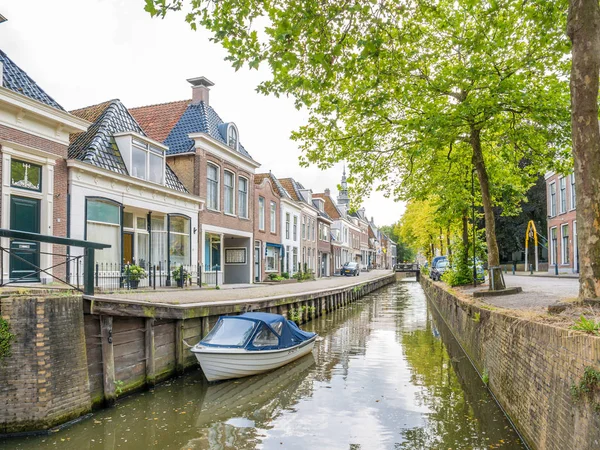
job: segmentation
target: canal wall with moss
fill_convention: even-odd
[[[427,296],[439,313],[499,403],[529,446],[534,449],[579,450],[600,448],[600,367],[600,338],[578,332],[512,316],[506,310],[500,311],[481,303],[472,303],[458,298],[450,288],[422,277],[421,282]]]
[[[111,405],[119,397],[153,386],[159,382],[183,373],[187,369],[200,370],[195,357],[188,349],[206,335],[220,316],[237,314],[248,310],[278,313],[302,323],[342,307],[386,285],[395,282],[394,274],[323,291],[242,301],[209,302],[187,305],[169,305],[122,299],[98,299],[94,297],[70,296],[41,297],[21,296],[0,299],[0,315],[7,323],[12,335],[9,354],[0,358],[0,434],[46,430],[86,414],[93,409]]]

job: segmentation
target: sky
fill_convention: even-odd
[[[186,79],[203,75],[216,84],[210,91],[210,103],[225,122],[235,122],[239,130],[240,140],[253,158],[263,165],[256,172],[272,171],[279,178],[292,177],[314,192],[321,192],[328,187],[335,193],[342,174],[342,163],[324,171],[314,166],[302,169],[297,162],[300,152],[297,144],[289,138],[291,133],[307,121],[307,112],[296,110],[290,98],[267,97],[256,92],[256,86],[270,75],[264,68],[257,71],[244,68],[236,72],[225,59],[227,53],[221,46],[209,41],[210,34],[206,30],[191,31],[182,14],[172,13],[164,19],[152,18],[144,10],[144,0],[0,0],[0,11],[9,21],[0,24],[0,48],[25,71],[51,96],[68,111],[117,98],[130,108],[191,98],[191,87]],[[378,225],[394,224],[404,211],[404,204],[386,198],[379,192],[374,192],[370,198],[362,200],[368,217],[373,216]]]

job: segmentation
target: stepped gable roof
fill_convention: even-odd
[[[318,198],[325,200],[325,204],[324,208],[326,213],[332,220],[336,220],[342,218],[342,214],[335,203],[333,201],[330,196],[324,193],[313,194],[313,197]]]
[[[149,128],[153,134],[155,140],[162,142],[169,147],[168,154],[172,155],[194,151],[194,141],[188,137],[191,133],[205,133],[222,144],[227,145],[226,137],[223,133],[225,123],[211,106],[202,101],[193,104],[188,100],[177,102],[134,108],[133,115],[139,117],[143,127]],[[243,156],[252,160],[251,156],[240,142],[237,151]]]
[[[128,171],[113,136],[118,133],[127,132],[135,132],[143,136],[147,136],[123,104],[117,98],[96,105],[72,111],[72,114],[83,119],[93,122],[86,132],[71,135],[68,155],[69,159],[76,159],[104,169],[124,175],[129,175]],[[183,192],[188,192],[167,163],[166,165],[165,178],[166,186],[172,189]]]
[[[2,86],[13,91],[60,110],[65,111],[63,107],[59,104],[51,97],[24,71],[16,64],[0,49],[0,61],[3,67]]]
[[[159,142],[164,142],[173,128],[177,123],[187,108],[191,100],[181,100],[172,102],[148,106],[133,108],[129,109],[129,111],[148,136]]]

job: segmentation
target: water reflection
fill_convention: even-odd
[[[196,372],[160,386],[152,391],[120,401],[115,408],[98,412],[90,419],[53,435],[10,440],[0,443],[0,448],[130,449],[165,448],[188,449],[343,449],[520,448],[517,438],[445,326],[428,304],[418,283],[405,282],[385,288],[352,305],[307,324],[305,328],[320,334],[314,353],[274,372],[250,378],[209,385],[205,384],[202,375]]]

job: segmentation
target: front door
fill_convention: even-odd
[[[123,264],[134,264],[134,234],[129,232],[123,232]]]
[[[16,280],[26,282],[40,282],[39,267],[40,261],[39,246],[38,242],[25,241],[14,239],[11,242],[11,254],[9,266],[11,280]],[[40,200],[16,196],[12,195],[10,201],[10,229],[15,230],[36,233],[40,234]]]
[[[260,243],[256,242],[258,243],[255,243],[254,258],[254,278],[255,282],[260,282],[261,273],[260,266],[260,249],[261,251]]]

